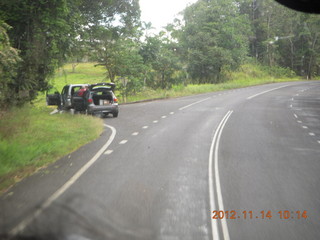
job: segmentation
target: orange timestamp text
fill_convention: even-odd
[[[251,211],[243,210],[245,211],[228,210],[224,211],[218,210],[214,210],[216,211],[212,211],[212,219],[216,220],[219,219],[245,219],[243,220],[252,219],[274,219],[274,218],[286,220],[295,219],[306,219],[308,218],[307,211],[305,210],[297,210],[293,211],[285,210],[273,211],[269,210],[255,211]]]

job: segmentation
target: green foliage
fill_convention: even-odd
[[[116,41],[104,41],[104,47],[102,51],[97,52],[99,62],[100,63],[96,65],[104,66],[107,70],[109,79],[113,82],[116,82],[119,90],[124,99],[125,99],[127,95],[133,92],[139,91],[143,85],[142,79],[145,67],[142,57],[139,53],[139,45],[134,41],[128,38],[120,38]]]
[[[272,0],[240,0],[240,5],[241,13],[249,15],[253,32],[250,38],[250,56],[257,59],[261,63],[271,67],[278,66],[291,69],[297,74],[310,78],[320,74],[319,62],[320,44],[319,38],[320,28],[320,15],[307,14],[295,11],[282,6]]]
[[[12,92],[10,88],[10,84],[12,83],[12,79],[16,76],[17,65],[21,60],[18,54],[17,49],[11,47],[10,42],[9,36],[7,35],[7,31],[10,27],[5,22],[0,21],[0,110],[4,110],[7,106],[7,102],[10,98]]]
[[[241,15],[238,6],[235,1],[231,0],[224,1],[218,0],[208,1],[200,0],[185,9],[184,14],[185,25],[181,29],[182,33],[180,35],[179,40],[184,49],[188,67],[188,71],[190,75],[195,83],[217,83],[223,81],[222,75],[223,69],[236,69],[243,61],[247,55],[248,43],[248,36],[250,32],[250,27],[248,19],[245,15]]]
[[[178,44],[172,41],[166,34],[166,32],[160,32],[159,34],[152,37],[147,37],[145,42],[141,45],[140,53],[146,66],[147,66],[150,72],[145,74],[146,81],[148,86],[155,88],[169,89],[173,84],[177,84],[181,79],[181,74],[178,74],[182,69],[179,57]]]
[[[49,89],[48,80],[53,74],[55,69],[60,66],[66,61],[68,57],[77,59],[83,56],[82,49],[87,49],[99,40],[96,33],[101,28],[105,29],[114,24],[116,18],[120,22],[119,26],[112,28],[118,30],[116,34],[127,34],[133,31],[139,20],[140,14],[139,4],[137,0],[121,0],[117,1],[101,0],[41,0],[37,1],[29,0],[2,0],[0,3],[0,18],[13,28],[8,32],[14,46],[19,50],[22,60],[19,64],[15,75],[11,77],[10,88],[12,92],[9,104],[22,104],[27,101],[34,99],[39,91],[43,91]]]
[[[0,17],[4,19],[12,28],[9,32],[14,47],[20,51],[20,56],[23,60],[18,66],[17,75],[13,78],[10,88],[15,91],[12,95],[12,100],[19,104],[32,99],[36,96],[37,92],[45,90],[48,86],[46,78],[53,74],[54,69],[65,60],[65,55],[68,51],[68,47],[73,38],[71,25],[66,21],[69,17],[68,4],[66,0],[42,1],[32,1],[28,0],[22,1],[12,0],[3,0],[0,4]]]

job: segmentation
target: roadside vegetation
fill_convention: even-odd
[[[146,87],[134,93],[134,92],[127,96],[124,96],[122,91],[116,89],[115,93],[119,100],[120,104],[128,103],[138,101],[162,98],[172,98],[191,95],[225,90],[270,83],[291,81],[302,80],[294,72],[288,69],[277,67],[270,68],[256,63],[248,63],[240,66],[238,70],[233,72],[230,72],[228,77],[230,80],[220,83],[212,84],[208,83],[200,84],[193,84],[186,80],[186,81],[166,89]],[[72,64],[68,64],[57,70],[55,77],[50,80],[50,84],[59,91],[67,84],[76,84],[104,82],[105,81],[109,82],[110,80],[106,77],[104,68],[100,66],[96,67],[96,63],[79,63],[75,69],[72,68]],[[45,106],[45,94],[40,94],[38,98],[33,102],[39,106]]]
[[[103,130],[102,119],[80,115],[62,114],[50,115],[52,109],[46,108],[39,108],[29,105],[27,105],[22,108],[13,108],[0,117],[0,192],[4,189],[40,168],[49,164],[63,156],[77,149],[81,146],[97,138]]]

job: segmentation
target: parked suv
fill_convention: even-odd
[[[56,91],[50,94],[47,94],[47,105],[55,105],[62,106],[62,108],[72,108],[76,111],[82,112],[88,114],[97,115],[101,115],[105,116],[109,114],[113,114],[113,117],[117,117],[119,112],[118,103],[117,99],[113,92],[115,88],[115,83],[95,83],[97,84],[85,85],[68,85],[64,87],[62,93],[60,94]],[[87,90],[80,94],[79,95],[80,90],[83,86],[87,87]],[[69,96],[68,95],[65,101],[64,93],[67,91],[73,94]],[[67,100],[70,99],[70,101]]]
[[[105,116],[109,114],[113,114],[113,117],[117,117],[119,112],[118,105],[118,100],[113,92],[115,88],[115,83],[98,83],[96,84],[89,85],[88,89],[82,97],[77,95],[77,92],[73,97],[74,109],[77,111],[85,112],[88,114],[97,115],[97,114]]]

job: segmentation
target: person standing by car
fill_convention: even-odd
[[[88,90],[88,86],[84,85],[83,85],[80,90],[79,90],[77,94],[79,97],[83,97],[84,96],[86,91]]]

